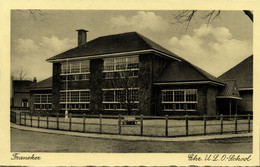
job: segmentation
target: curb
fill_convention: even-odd
[[[86,133],[76,132],[66,131],[54,130],[39,128],[23,126],[17,125],[13,123],[11,123],[11,128],[13,128],[21,130],[37,132],[44,133],[61,135],[65,135],[81,137],[94,138],[107,139],[118,140],[137,141],[163,141],[167,142],[172,141],[195,141],[208,140],[221,139],[232,138],[249,137],[253,137],[252,133],[231,134],[213,135],[198,136],[180,137],[174,137],[170,138],[164,137],[156,137],[136,136],[130,136],[118,135],[102,134]]]

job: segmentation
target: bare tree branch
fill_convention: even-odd
[[[182,23],[180,24],[187,23],[186,30],[187,30],[189,26],[191,21],[195,18],[195,14],[197,13],[197,10],[183,10],[179,12],[174,16],[174,20],[178,23]],[[212,21],[218,17],[220,17],[221,11],[222,10],[215,11],[217,10],[214,10],[210,11],[205,15],[201,18],[207,20],[207,25],[209,25]],[[247,10],[243,10],[243,11],[251,20],[253,23],[253,13],[251,11]]]

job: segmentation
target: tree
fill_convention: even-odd
[[[138,72],[139,71],[123,70],[124,71],[114,72],[108,73],[109,77],[109,79],[106,79],[107,85],[112,88],[115,89],[112,93],[112,91],[108,91],[103,95],[108,96],[112,94],[113,97],[116,102],[120,103],[121,107],[126,110],[128,115],[132,115],[131,114],[133,111],[133,109],[137,108],[137,102],[139,97],[140,99],[138,92],[138,84],[136,75]]]
[[[190,23],[194,17],[196,17],[198,10],[183,10],[178,12],[176,13],[178,14],[174,15],[174,20],[178,22],[176,23],[187,23],[186,30],[188,29]],[[207,20],[207,24],[209,24],[211,21],[220,16],[221,12],[221,10],[213,10],[208,12],[201,18]],[[249,10],[243,10],[244,14],[248,16],[251,21],[253,22],[253,13]]]
[[[21,68],[20,70],[15,73],[13,73],[11,74],[11,78],[14,80],[27,80],[31,78],[29,76],[28,78],[28,73]]]

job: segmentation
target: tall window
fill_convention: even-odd
[[[133,56],[129,57],[124,57],[110,58],[104,59],[104,74],[106,79],[121,78],[128,76],[131,77],[136,77],[138,76],[139,64],[139,60],[138,56]]]
[[[70,110],[87,110],[89,109],[90,95],[90,91],[88,90],[67,90],[69,91],[63,90],[60,95],[60,101],[61,107],[64,111],[66,108],[66,102],[67,104],[67,109]],[[67,96],[67,101],[66,99]]]
[[[197,90],[195,89],[184,89],[182,90],[162,90],[162,102],[163,110],[166,111],[195,111],[197,108]]]
[[[37,110],[51,110],[52,108],[52,94],[35,94],[34,97],[35,97],[34,104],[34,109]]]
[[[61,64],[61,77],[62,81],[67,81],[65,80],[71,81],[88,80],[89,80],[90,70],[90,62],[89,60],[86,60],[82,61],[75,61],[65,62]]]
[[[131,105],[133,107],[133,111],[137,109],[138,99],[138,88],[133,88],[127,91],[123,88],[117,88],[113,89],[103,89],[103,108],[106,110],[125,110],[127,105]],[[127,102],[127,97],[129,97],[129,99]]]

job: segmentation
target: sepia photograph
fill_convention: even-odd
[[[129,155],[138,158],[148,155],[165,155],[182,156],[186,164],[210,164],[219,163],[250,164],[258,156],[259,148],[254,146],[254,140],[259,140],[259,136],[255,132],[255,119],[253,87],[255,81],[253,40],[254,10],[222,10],[218,7],[214,10],[185,9],[133,9],[129,10],[109,9],[41,9],[36,7],[31,9],[18,8],[10,9],[10,70],[9,113],[10,149],[9,160],[15,164],[21,162],[38,161],[37,165],[46,165],[43,161],[45,155],[51,154],[59,155],[65,155],[79,163],[76,157],[95,157],[98,153],[116,155],[113,159],[122,159],[124,165],[130,165],[122,158]],[[177,159],[171,159],[171,165],[180,164]],[[97,162],[106,164],[110,161],[104,159]],[[147,165],[145,162],[137,165]]]

